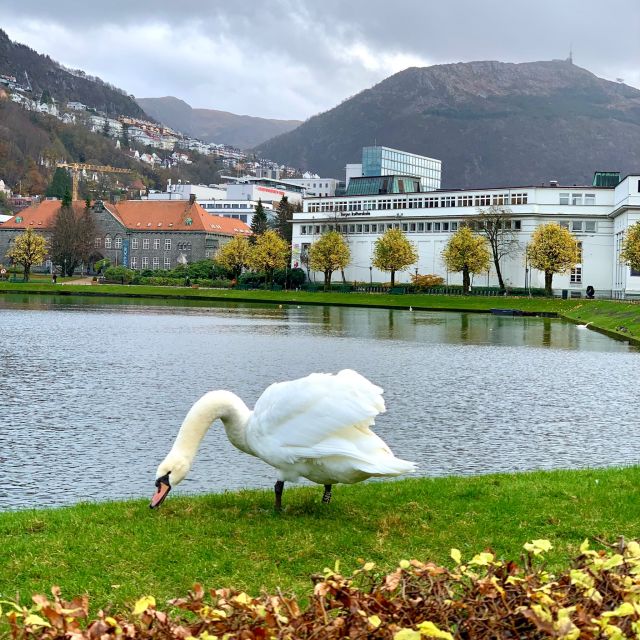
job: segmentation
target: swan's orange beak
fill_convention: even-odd
[[[151,509],[158,507],[164,500],[168,494],[171,489],[168,478],[168,473],[167,476],[163,476],[163,477],[156,480],[156,491],[153,496],[149,505]]]

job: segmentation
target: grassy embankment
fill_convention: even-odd
[[[591,328],[604,332],[614,337],[640,343],[640,302],[577,299],[571,300],[519,297],[497,297],[408,294],[397,295],[356,293],[285,291],[249,291],[143,286],[50,284],[46,282],[38,283],[20,283],[0,282],[0,294],[42,294],[169,299],[209,300],[237,302],[259,302],[281,304],[300,304],[394,308],[406,308],[410,306],[415,310],[437,310],[486,312],[493,308],[506,308],[537,312],[553,312],[569,320],[585,324],[591,322]]]
[[[519,559],[524,541],[546,537],[555,546],[548,556],[551,569],[559,569],[585,538],[614,542],[619,534],[629,539],[640,537],[640,505],[636,494],[640,479],[640,467],[621,469],[544,472],[460,478],[416,479],[337,487],[331,505],[320,504],[320,487],[285,490],[285,512],[274,513],[272,492],[248,491],[198,497],[170,497],[158,511],[149,510],[146,501],[78,505],[70,508],[0,513],[0,600],[20,595],[26,602],[34,592],[47,592],[52,584],[60,585],[65,596],[89,593],[93,612],[102,606],[118,612],[141,595],[151,594],[160,600],[183,595],[197,581],[208,587],[234,586],[257,596],[261,589],[294,591],[303,597],[311,591],[309,576],[340,560],[342,570],[349,572],[359,566],[360,558],[376,562],[380,570],[391,570],[402,558],[428,559],[450,565],[449,548],[460,548],[465,559],[489,546],[502,558]]]

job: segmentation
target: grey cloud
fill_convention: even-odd
[[[271,117],[304,118],[326,109],[391,74],[404,60],[425,64],[490,59],[509,61],[539,60],[566,57],[572,45],[575,63],[611,80],[620,76],[629,84],[640,86],[640,12],[637,0],[618,0],[614,12],[594,0],[451,0],[447,2],[426,0],[322,0],[258,0],[241,2],[189,0],[134,3],[116,0],[96,6],[74,0],[59,0],[53,4],[34,0],[0,0],[4,27],[13,39],[27,38],[26,44],[69,65],[85,69],[140,96],[176,95],[193,105]],[[153,34],[154,28],[165,30],[160,42]],[[52,30],[63,37],[47,36]]]

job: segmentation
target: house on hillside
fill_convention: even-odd
[[[116,203],[97,201],[90,210],[96,226],[92,253],[87,266],[90,271],[97,261],[107,258],[113,265],[123,265],[135,270],[150,269],[170,269],[178,265],[214,257],[222,246],[237,235],[251,236],[251,229],[239,220],[212,216],[193,200],[187,201],[154,201],[128,200]],[[5,261],[8,249],[16,236],[31,227],[50,239],[56,216],[61,206],[59,200],[45,200],[22,211],[0,226],[0,262]],[[73,207],[79,215],[85,210],[85,201],[73,201]],[[48,257],[40,268],[45,271],[51,265]]]

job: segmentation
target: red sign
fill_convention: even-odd
[[[285,192],[283,191],[271,188],[263,187],[257,187],[259,191],[275,194],[282,196],[284,196]]]

